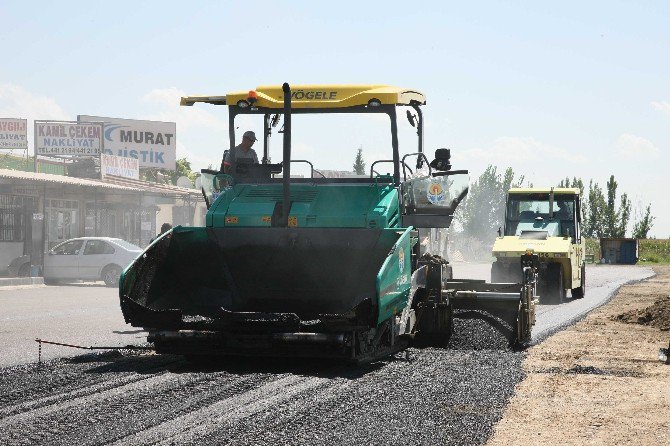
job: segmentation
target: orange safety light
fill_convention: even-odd
[[[248,102],[251,104],[255,103],[258,99],[258,95],[256,91],[251,90],[248,94]]]

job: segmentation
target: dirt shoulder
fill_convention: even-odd
[[[639,283],[623,286],[611,302],[592,312],[583,320],[572,327],[556,334],[529,350],[523,365],[527,377],[517,385],[514,396],[511,400],[488,445],[532,444],[537,445],[583,445],[587,444],[626,445],[645,445],[670,444],[670,365],[665,365],[658,361],[658,350],[670,342],[670,331],[664,330],[665,324],[650,324],[645,315],[649,313],[654,314],[670,299],[670,267],[654,267],[657,276]],[[644,317],[631,317],[638,314]]]

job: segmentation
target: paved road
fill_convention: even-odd
[[[0,288],[0,367],[37,361],[38,347],[34,340],[38,338],[59,342],[88,346],[117,346],[142,343],[147,339],[145,333],[125,324],[119,308],[118,290],[95,284],[76,284],[69,286],[47,286],[18,288]],[[84,351],[69,348],[43,345],[42,358],[47,359],[80,354]]]
[[[560,305],[539,305],[536,314],[536,324],[533,330],[533,341],[538,342],[557,331],[579,319],[595,308],[602,305],[608,301],[620,286],[628,282],[641,280],[653,276],[653,269],[646,267],[623,265],[587,265],[586,276],[586,293],[584,299],[571,299]],[[490,264],[456,263],[453,266],[454,278],[468,278],[490,280]]]
[[[10,289],[0,288],[0,307],[2,311],[0,318],[0,367],[37,361],[37,348],[35,338],[87,346],[118,346],[143,344],[147,333],[125,324],[119,309],[117,290],[92,283],[67,286],[45,286],[36,288]],[[573,300],[558,306],[541,305],[538,309],[537,323],[534,329],[534,340],[540,340],[607,301],[620,285],[628,281],[645,279],[653,274],[650,268],[631,266],[589,265],[587,269],[587,294],[583,300]],[[490,264],[477,264],[455,263],[453,276],[490,280]],[[42,358],[48,359],[79,354],[82,352],[65,347],[43,345]]]
[[[410,348],[411,361],[390,359],[363,368],[322,361],[232,359],[209,367],[194,367],[177,356],[161,355],[103,354],[0,369],[0,437],[6,445],[43,444],[57,445],[140,444],[183,445],[240,444],[296,445],[303,444],[432,444],[485,445],[522,375],[523,353],[508,350],[507,343],[483,322],[458,320],[449,348]],[[14,319],[22,317],[28,325],[20,329],[31,334],[30,326],[41,325],[45,335],[77,333],[91,343],[134,340],[142,334],[126,335],[112,332],[126,330],[119,318],[113,290],[101,288],[65,287],[41,290],[40,298],[31,298],[32,292],[0,296],[3,307],[10,299],[25,298],[24,307],[11,306]],[[593,272],[587,294],[592,300],[600,288],[605,295],[614,279],[621,281],[649,274],[649,269],[604,269]],[[26,316],[45,304],[45,298],[57,326],[71,320],[68,327],[49,328],[50,317]],[[98,317],[82,331],[72,320],[87,320],[96,313]],[[59,299],[68,304],[59,305],[52,300]],[[9,335],[2,333],[3,346]]]

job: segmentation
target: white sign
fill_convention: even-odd
[[[82,115],[78,115],[78,121],[104,122],[104,153],[112,155],[139,159],[139,167],[149,167],[176,170],[176,123],[172,122],[146,121]]]
[[[27,119],[0,118],[0,149],[12,149],[27,150],[28,146],[27,139]]]
[[[60,155],[79,156],[84,155],[89,156],[100,155],[102,147],[102,131],[103,127],[101,123],[56,121],[35,121],[35,153],[38,155]]]
[[[122,157],[104,154],[101,154],[101,173],[103,177],[109,175],[135,179],[139,179],[139,160],[135,158]]]

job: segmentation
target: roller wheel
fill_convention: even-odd
[[[543,304],[556,305],[563,303],[566,296],[566,291],[563,284],[563,271],[560,264],[552,263],[548,265],[543,281],[542,282],[541,293],[541,300]]]
[[[585,295],[585,264],[582,264],[581,269],[581,277],[580,286],[571,290],[572,294],[573,299],[580,299],[584,297]]]

